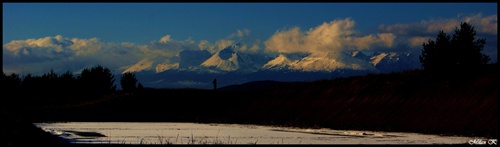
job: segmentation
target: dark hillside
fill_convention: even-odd
[[[272,82],[257,82],[246,84],[252,86],[240,87],[235,90],[171,89],[144,89],[135,93],[125,93],[121,92],[107,95],[81,103],[69,103],[56,106],[52,105],[9,107],[13,109],[4,109],[4,114],[18,118],[24,122],[71,121],[81,121],[176,122],[244,123],[302,127],[325,127],[335,129],[373,130],[384,131],[397,131],[452,135],[498,137],[498,81],[497,77],[498,71],[496,65],[482,69],[475,74],[460,74],[450,77],[436,77],[419,70],[397,73],[370,75],[309,82],[286,83]],[[258,85],[272,83],[269,85]]]
[[[488,70],[476,76],[446,79],[436,79],[418,70],[406,72],[363,76],[321,81],[293,83],[280,83],[273,85],[274,89],[251,90],[222,90],[218,91],[194,89],[148,89],[142,92],[131,95],[122,94],[104,97],[98,100],[73,106],[59,108],[50,110],[46,113],[35,115],[37,120],[70,121],[179,121],[248,123],[295,126],[304,127],[326,127],[338,129],[350,129],[396,131],[404,131],[439,134],[481,135],[494,136],[498,135],[497,98],[497,70]],[[257,86],[259,82],[249,83],[251,89]]]
[[[331,81],[327,80],[308,83],[290,85],[270,92],[267,96],[273,99],[262,101],[256,101],[248,106],[258,108],[250,112],[256,117],[249,120],[260,119],[271,120],[278,124],[304,124],[310,126],[326,127],[340,129],[347,129],[399,131],[404,131],[441,134],[484,135],[498,136],[497,97],[497,72],[493,71],[473,77],[447,80],[432,80],[420,71],[412,71],[408,72],[347,78]]]

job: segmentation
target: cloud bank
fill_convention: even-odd
[[[338,58],[339,53],[355,51],[367,51],[374,52],[383,50],[402,51],[401,46],[405,46],[417,54],[421,54],[421,45],[429,39],[435,39],[438,31],[443,30],[449,34],[463,22],[469,22],[474,26],[477,32],[477,38],[487,38],[487,43],[483,52],[490,56],[493,62],[497,62],[497,15],[485,16],[478,14],[472,15],[460,15],[455,18],[450,18],[423,20],[419,22],[406,24],[380,24],[376,33],[366,34],[355,29],[356,22],[350,18],[338,19],[320,24],[316,27],[304,30],[298,27],[293,27],[289,29],[280,29],[267,39],[258,39],[250,40],[252,33],[247,29],[239,29],[226,37],[213,42],[205,40],[195,41],[190,39],[182,40],[177,40],[170,34],[159,36],[158,40],[152,41],[147,44],[138,44],[127,42],[116,43],[104,41],[98,38],[68,38],[60,35],[11,41],[3,46],[4,71],[8,72],[42,74],[52,69],[58,72],[64,72],[68,70],[76,73],[84,68],[99,64],[109,68],[116,73],[146,71],[160,72],[171,69],[188,68],[180,64],[180,52],[186,50],[195,52],[202,51],[204,56],[208,53],[213,54],[227,46],[237,43],[241,46],[236,51],[253,54],[286,53],[306,53],[316,56],[327,54],[333,58]],[[202,62],[194,57],[187,55],[195,63]],[[192,63],[188,61],[184,63]]]
[[[429,39],[435,39],[439,31],[443,30],[446,33],[452,35],[455,29],[459,27],[461,22],[465,22],[469,23],[474,26],[477,33],[477,38],[489,36],[495,36],[495,38],[489,38],[488,40],[496,40],[498,26],[497,21],[497,15],[485,16],[483,17],[481,13],[467,16],[461,15],[457,16],[457,18],[439,19],[423,20],[417,23],[405,24],[401,24],[385,25],[383,24],[378,27],[379,31],[383,33],[391,33],[396,35],[405,40],[398,40],[401,41],[407,42],[413,47],[421,47],[422,43],[424,43],[420,41],[426,41]]]
[[[484,16],[480,13],[476,14],[468,15],[458,15],[454,18],[443,18],[424,20],[416,23],[404,24],[397,23],[399,24],[385,25],[383,24],[379,25],[378,30],[381,33],[391,33],[397,36],[395,41],[399,43],[397,44],[408,45],[416,53],[421,53],[422,45],[425,41],[426,44],[429,39],[434,40],[440,31],[442,30],[446,33],[451,36],[453,35],[456,28],[460,28],[460,23],[465,22],[469,23],[473,26],[476,31],[476,38],[485,38],[487,42],[482,52],[491,57],[491,62],[493,63],[498,61],[497,57],[498,47],[497,35],[498,27],[498,19],[497,15]]]
[[[197,51],[201,51],[205,50],[214,53],[245,38],[251,31],[245,29],[238,30],[225,39],[221,39],[213,43],[206,40],[202,40],[198,43],[189,39],[179,41],[172,38],[170,34],[160,37],[158,41],[152,41],[145,45],[141,45],[127,42],[117,43],[103,41],[97,38],[84,39],[78,38],[68,38],[61,35],[51,36],[36,39],[16,40],[9,42],[3,46],[4,70],[13,73],[23,73],[42,74],[47,71],[53,69],[57,72],[64,72],[68,70],[78,73],[85,68],[89,68],[99,64],[109,68],[116,73],[135,72],[149,70],[160,72],[171,69],[178,69],[180,60],[179,53],[184,50]],[[258,40],[250,44],[242,43],[242,47],[238,48],[243,52],[256,52],[259,48],[260,41]]]
[[[345,50],[368,50],[379,47],[392,47],[396,36],[391,33],[382,33],[366,35],[362,35],[361,33],[354,29],[355,25],[355,22],[349,18],[336,20],[330,22],[326,22],[314,28],[312,28],[305,32],[301,31],[299,27],[294,27],[288,30],[282,30],[278,31],[266,41],[264,43],[266,51],[284,53],[310,53],[314,55],[329,54],[339,54]]]

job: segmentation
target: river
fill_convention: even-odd
[[[475,139],[483,139],[478,137],[443,136],[403,132],[381,132],[369,131],[347,130],[333,130],[324,128],[318,129],[308,129],[254,125],[230,124],[175,123],[171,122],[160,122],[156,123],[144,122],[66,122],[64,123],[35,123],[34,125],[46,131],[77,144],[88,143],[111,144],[463,144]]]

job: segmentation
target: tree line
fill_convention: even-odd
[[[14,73],[8,75],[3,71],[0,79],[4,92],[2,92],[4,96],[10,96],[5,100],[16,103],[32,104],[45,104],[49,103],[54,104],[83,101],[84,100],[95,99],[103,95],[116,93],[115,77],[111,70],[100,65],[97,65],[89,69],[90,68],[84,68],[79,75],[73,75],[70,71],[60,74],[58,74],[52,70],[39,76],[36,76],[30,73],[22,77],[18,74]],[[120,84],[123,90],[120,92],[126,92],[131,93],[143,88],[142,84],[139,82],[134,73],[128,72],[123,74],[120,79]]]

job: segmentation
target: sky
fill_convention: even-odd
[[[140,63],[151,63],[147,61],[161,60],[156,69],[171,66],[178,61],[174,58],[182,50],[207,50],[212,54],[230,44],[240,42],[244,47],[240,51],[267,53],[271,52],[290,53],[296,52],[321,53],[336,51],[360,50],[369,52],[406,49],[419,54],[423,42],[435,38],[440,29],[449,33],[462,22],[470,22],[476,29],[478,38],[487,38],[487,44],[483,52],[491,57],[493,61],[497,62],[497,3],[468,3],[3,3],[3,68],[5,72],[46,72],[49,68],[69,67],[65,64],[103,64],[116,70],[125,71]]]

